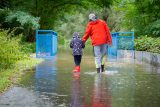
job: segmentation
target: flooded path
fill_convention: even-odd
[[[70,53],[62,52],[52,60],[46,60],[40,64],[36,66],[36,71],[27,73],[24,77],[19,84],[17,84],[12,88],[2,95],[0,97],[0,107],[160,107],[160,68],[153,67],[149,65],[141,65],[122,63],[116,63],[114,62],[110,63],[106,63],[107,67],[105,73],[97,74],[95,70],[94,59],[92,55],[84,55],[82,61],[81,70],[81,74],[73,74],[72,72],[73,66],[74,68],[73,58]]]

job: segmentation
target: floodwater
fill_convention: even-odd
[[[15,84],[12,88],[0,96],[0,107],[160,107],[160,68],[145,64],[137,65],[133,63],[124,63],[117,62],[119,63],[114,62],[106,63],[106,68],[104,73],[98,74],[96,72],[94,62],[94,57],[90,54],[86,54],[83,56],[81,68],[81,73],[72,73],[73,67],[74,67],[73,58],[69,51],[60,51],[57,56],[51,60],[46,60],[40,64],[36,66],[35,72],[30,71],[24,76],[19,84]]]

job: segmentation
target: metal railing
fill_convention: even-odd
[[[128,52],[130,53],[127,53],[128,56],[133,57],[134,43],[134,32],[114,32],[116,33],[112,33],[112,47],[108,46],[108,60],[114,60],[116,59],[117,61],[117,58],[128,57],[125,55],[127,51]]]

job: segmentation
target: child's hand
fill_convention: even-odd
[[[85,43],[86,42],[82,41],[82,48],[85,48]]]

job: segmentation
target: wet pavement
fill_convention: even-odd
[[[36,65],[36,72],[28,72],[22,79],[20,83],[15,85],[5,93],[0,96],[0,107],[160,107],[160,75],[159,73],[160,67],[155,67],[145,64],[137,65],[133,63],[124,63],[117,62],[119,63],[114,62],[106,63],[106,68],[105,73],[97,74],[95,70],[94,60],[94,56],[86,54],[83,56],[81,68],[81,73],[71,73],[74,66],[73,59],[70,52],[62,52],[53,58],[55,59],[50,60],[46,60],[40,64]]]

